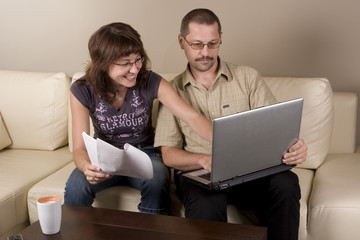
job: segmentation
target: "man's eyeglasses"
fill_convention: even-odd
[[[192,42],[187,41],[185,37],[183,36],[182,36],[187,43],[192,49],[197,50],[201,50],[203,49],[205,45],[207,45],[209,49],[214,49],[219,48],[219,47],[222,42],[220,38],[220,41],[212,41],[206,44],[202,42],[190,43]]]
[[[137,68],[141,68],[144,61],[144,58],[142,57],[140,57],[138,58],[133,62],[121,62],[119,63],[113,62],[113,64],[117,65],[124,69],[131,69],[134,63]]]

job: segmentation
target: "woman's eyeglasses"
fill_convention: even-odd
[[[117,62],[119,63],[113,62],[113,64],[114,64],[121,67],[121,68],[126,69],[131,69],[134,63],[137,68],[141,68],[144,61],[144,58],[142,57],[140,57],[138,58],[133,62]]]

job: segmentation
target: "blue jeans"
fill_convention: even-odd
[[[141,191],[141,201],[138,206],[138,210],[145,213],[162,214],[168,215],[169,211],[169,193],[170,175],[169,170],[163,163],[160,150],[155,149],[153,146],[147,146],[142,148],[138,147],[141,150],[148,154],[153,164],[153,178],[148,180],[144,180],[137,178],[115,175],[104,181],[94,185],[90,184],[83,173],[76,168],[72,172],[66,184],[65,189],[64,203],[67,204],[85,206],[91,206],[94,201],[97,192],[110,187],[120,185],[127,185],[135,188]]]

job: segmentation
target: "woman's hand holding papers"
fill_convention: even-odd
[[[101,169],[97,166],[90,163],[87,163],[83,168],[83,172],[85,175],[90,184],[96,184],[110,178],[112,176],[101,171]]]

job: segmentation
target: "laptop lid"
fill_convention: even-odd
[[[212,165],[211,182],[223,181],[230,178],[243,175],[282,164],[282,155],[298,140],[302,114],[303,98],[271,105],[215,119],[213,121]]]
[[[219,118],[213,120],[212,164],[212,171],[210,176],[211,188],[224,188],[238,184],[289,169],[292,167],[282,163],[282,155],[298,140],[301,122],[303,102],[303,98],[292,100],[271,105]],[[202,184],[209,185],[208,182],[201,180]],[[191,177],[195,174],[190,173],[185,175]],[[204,169],[197,172],[204,172]]]

